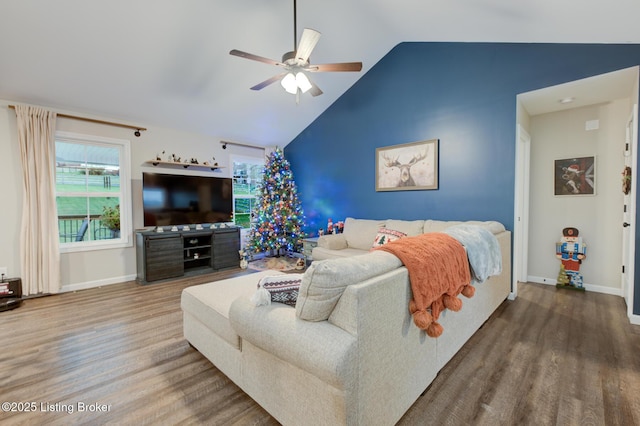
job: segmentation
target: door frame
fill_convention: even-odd
[[[529,207],[530,169],[530,152],[531,138],[527,131],[518,122],[516,130],[516,156],[514,208],[513,263],[514,267],[511,291],[509,297],[512,301],[517,296],[518,282],[527,282],[528,258]]]
[[[628,222],[630,225],[628,229],[629,234],[629,238],[627,247],[628,253],[623,253],[623,263],[627,277],[626,281],[629,285],[622,288],[622,295],[625,300],[627,307],[627,315],[631,323],[636,324],[640,324],[640,316],[635,316],[633,312],[635,281],[635,248],[636,224],[636,195],[638,155],[638,103],[633,105],[632,112],[627,123],[627,129],[631,128],[631,134],[629,139],[630,147],[631,184],[631,190],[629,195],[628,216]],[[628,264],[624,265],[627,260]]]

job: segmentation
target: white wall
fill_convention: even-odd
[[[528,269],[529,281],[555,283],[559,270],[559,262],[555,256],[555,244],[562,236],[561,232],[564,227],[576,226],[587,245],[587,258],[583,261],[581,269],[587,289],[613,294],[620,294],[620,279],[622,236],[621,220],[623,200],[621,188],[621,173],[624,165],[623,152],[625,137],[625,126],[631,110],[631,99],[623,99],[605,104],[534,116],[530,118],[531,154],[529,252]],[[596,196],[554,196],[553,177],[554,160],[596,155]],[[599,120],[599,130],[585,131],[585,123],[589,120]]]
[[[250,148],[230,145],[224,151],[219,141],[224,138],[200,135],[165,128],[148,126],[143,123],[129,123],[148,128],[139,138],[132,135],[134,130],[64,118],[57,118],[57,130],[122,139],[129,139],[131,143],[131,162],[133,223],[134,229],[143,227],[141,180],[143,170],[150,170],[142,164],[154,158],[157,153],[163,150],[184,157],[196,157],[200,162],[211,161],[214,156],[223,169],[217,172],[197,172],[181,169],[162,169],[162,173],[206,174],[223,177],[230,177],[229,156],[233,154],[263,157],[263,151]],[[0,222],[3,226],[0,248],[0,267],[7,267],[9,276],[20,277],[19,241],[22,205],[22,171],[16,126],[15,111],[7,107],[14,102],[0,100],[0,175],[1,189],[0,208]],[[61,254],[61,281],[64,291],[74,290],[135,279],[136,271],[134,236],[130,235],[132,246],[125,248]],[[107,117],[93,116],[79,112],[57,110],[57,112],[110,121],[118,121]]]
[[[531,125],[531,117],[527,112],[525,107],[523,107],[522,102],[518,96],[517,101],[516,114],[516,121],[528,134],[532,134],[530,129]]]

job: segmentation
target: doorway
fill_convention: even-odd
[[[605,105],[616,100],[626,99],[631,101],[622,106],[627,109],[621,122],[625,124],[632,103],[637,103],[638,79],[638,67],[623,70],[518,95],[518,117],[516,141],[516,163],[514,205],[514,269],[512,298],[517,295],[517,283],[526,281],[555,284],[558,270],[553,251],[553,244],[558,226],[537,223],[534,216],[530,221],[528,215],[532,211],[540,210],[539,206],[529,206],[531,184],[539,191],[551,191],[550,187],[540,188],[540,177],[546,178],[549,172],[533,171],[537,174],[529,179],[529,165],[533,168],[550,168],[549,158],[531,163],[531,155],[529,151],[536,143],[536,133],[530,131],[531,121],[538,122],[536,116],[557,112],[562,115],[564,111],[598,105]],[[634,260],[634,253],[628,254],[635,249],[632,242],[623,249],[622,242],[615,243],[619,248],[612,247],[610,241],[600,237],[596,239],[594,258],[600,260],[599,251],[606,245],[608,251],[619,253],[623,250],[627,254],[622,258],[631,260],[625,266],[626,275],[621,279],[626,281],[607,282],[607,286],[594,286],[590,290],[623,296],[628,302],[629,310],[628,315],[632,315]],[[629,235],[635,235],[635,200],[626,202],[628,215],[624,220],[629,224]],[[620,174],[622,167],[602,164],[605,175],[610,181],[613,174]],[[622,236],[619,212],[612,233],[617,233],[619,242]],[[551,236],[547,235],[544,245],[540,245],[540,233],[551,226]],[[547,262],[546,271],[541,272],[539,257],[547,256],[547,250],[550,254],[542,262]],[[636,123],[629,126],[633,131],[632,143],[637,144]],[[602,188],[601,199],[607,192],[612,193],[611,182]],[[564,200],[551,199],[559,212],[558,206],[563,206]],[[603,158],[612,155],[606,150],[599,149],[599,155]],[[595,233],[596,226],[589,225],[584,228],[590,233]],[[620,212],[623,208],[622,194],[614,194],[619,198]],[[531,241],[529,227],[536,228]],[[588,205],[588,201],[583,200],[573,205]],[[625,126],[620,124],[620,130],[624,139]],[[636,162],[636,150],[629,158]],[[620,276],[620,267],[616,266],[615,275]],[[619,140],[615,142],[621,147],[624,143]],[[611,151],[616,149],[613,141]],[[620,187],[617,180],[616,190]],[[538,146],[538,150],[545,148]],[[619,156],[622,150],[618,149]],[[635,165],[631,166],[635,170]]]

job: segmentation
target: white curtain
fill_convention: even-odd
[[[60,261],[55,190],[55,131],[56,113],[37,107],[16,105],[17,124],[23,173],[23,197],[20,251],[23,291],[23,295],[58,293],[60,289]]]

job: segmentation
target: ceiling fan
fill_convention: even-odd
[[[252,90],[260,90],[279,80],[287,92],[297,95],[308,92],[313,96],[318,96],[323,93],[318,86],[310,80],[306,74],[308,72],[359,72],[362,68],[362,62],[355,62],[320,64],[310,64],[309,58],[322,33],[312,29],[304,28],[299,44],[296,43],[297,25],[296,0],[293,1],[294,22],[294,50],[284,54],[281,61],[271,59],[234,49],[228,52],[232,55],[281,67],[284,71],[250,88]]]

